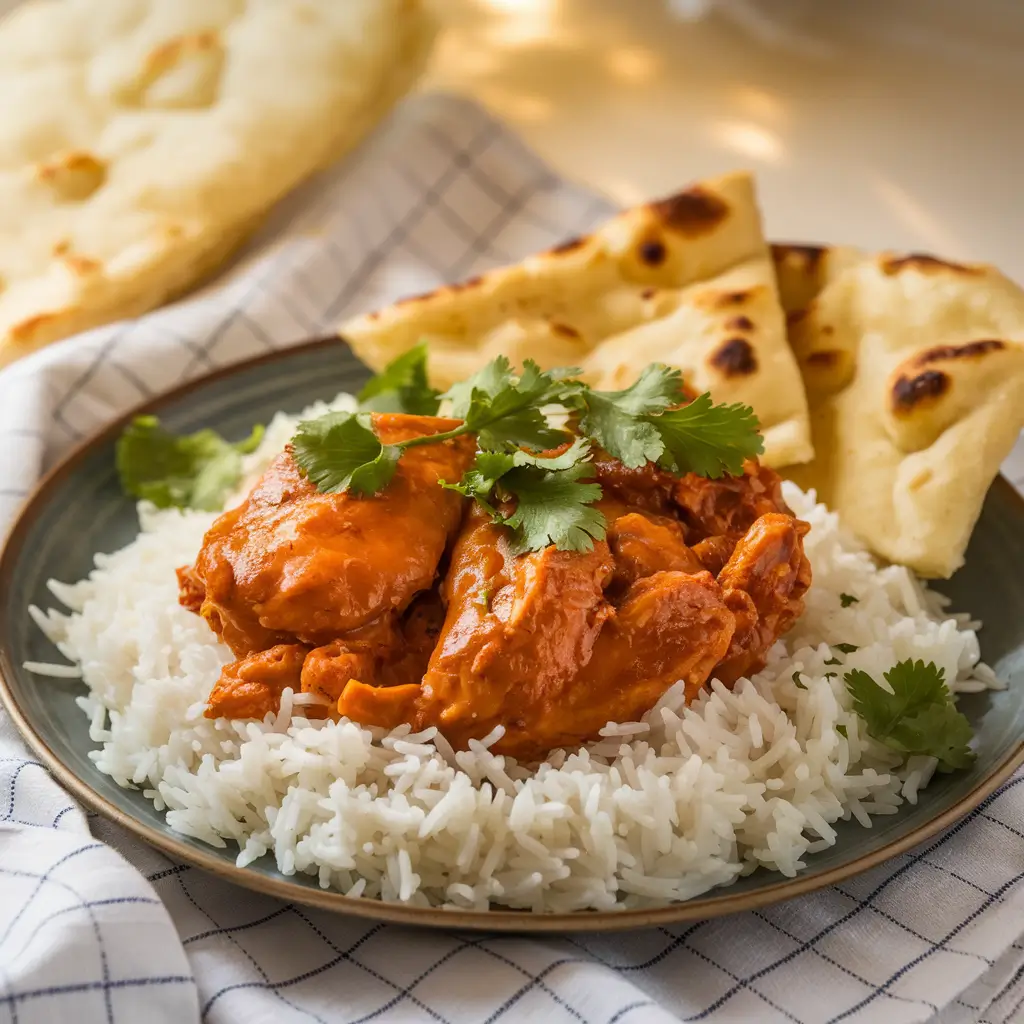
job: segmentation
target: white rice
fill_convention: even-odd
[[[869,828],[874,815],[893,814],[905,800],[914,803],[935,769],[935,759],[914,756],[906,762],[865,734],[841,679],[848,668],[862,668],[877,679],[898,660],[921,657],[942,667],[954,690],[968,691],[1000,685],[980,660],[974,621],[944,613],[944,602],[901,568],[878,569],[814,498],[787,484],[786,499],[813,526],[806,543],[815,574],[804,617],[771,652],[766,670],[730,691],[718,684],[687,708],[676,685],[641,722],[609,725],[587,750],[559,751],[535,769],[489,752],[501,730],[457,753],[432,728],[414,735],[407,726],[390,733],[349,722],[310,721],[301,716],[309,697],[287,691],[279,712],[260,723],[204,719],[204,702],[229,654],[199,617],[178,606],[174,569],[193,560],[212,515],[140,507],[141,535],[115,554],[97,555],[90,578],[73,585],[51,582],[51,592],[71,613],[31,611],[72,666],[29,665],[38,674],[83,679],[89,693],[78,700],[90,720],[96,766],[122,785],[141,788],[176,830],[219,847],[237,846],[240,866],[270,853],[282,872],[316,875],[320,884],[354,896],[483,910],[495,905],[550,912],[635,907],[687,899],[762,867],[791,876],[807,864],[807,855],[835,844],[834,822],[852,818]],[[290,436],[294,421],[278,415],[246,470],[257,474]],[[836,642],[860,648],[847,656],[831,650]],[[840,594],[858,598],[845,609]]]

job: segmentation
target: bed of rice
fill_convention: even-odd
[[[851,817],[870,828],[872,816],[895,813],[903,801],[914,802],[936,766],[931,758],[901,759],[865,735],[843,684],[843,672],[855,666],[876,676],[904,658],[924,658],[942,666],[955,691],[979,690],[998,684],[980,660],[975,623],[943,613],[941,601],[901,568],[878,569],[813,497],[787,485],[786,500],[813,527],[806,541],[815,576],[803,619],[772,651],[765,671],[729,691],[717,684],[689,708],[674,687],[642,722],[608,726],[603,740],[579,751],[558,752],[537,768],[488,752],[496,735],[457,753],[435,731],[371,730],[348,721],[322,723],[301,718],[301,698],[286,693],[280,712],[261,723],[206,720],[203,701],[230,655],[199,617],[178,606],[174,568],[192,561],[213,515],[139,508],[142,533],[117,553],[97,555],[90,578],[72,585],[52,581],[51,592],[70,612],[30,610],[73,666],[33,666],[37,672],[82,680],[89,692],[78,701],[90,720],[96,766],[124,786],[140,787],[176,830],[220,847],[237,846],[240,866],[270,853],[285,874],[304,872],[347,894],[417,904],[483,909],[499,906],[548,911],[634,907],[690,898],[762,866],[792,876],[809,856],[837,841],[833,823]],[[246,469],[257,474],[289,437],[295,420],[278,415]],[[847,656],[829,647],[839,642],[860,648]],[[843,608],[842,593],[858,599]]]

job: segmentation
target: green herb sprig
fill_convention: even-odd
[[[588,550],[605,535],[606,521],[594,504],[601,496],[601,486],[589,479],[593,442],[631,468],[653,461],[673,473],[693,472],[713,478],[742,472],[744,461],[764,450],[757,420],[749,406],[713,404],[706,393],[686,405],[681,372],[659,364],[648,366],[630,388],[614,392],[595,391],[579,380],[575,368],[544,370],[528,359],[517,375],[506,357],[498,357],[441,396],[427,384],[425,347],[419,346],[398,358],[361,392],[359,413],[333,413],[300,424],[291,442],[294,460],[322,492],[373,495],[385,488],[396,471],[403,451],[423,444],[434,444],[468,434],[475,435],[479,450],[473,465],[458,482],[438,482],[479,502],[495,519],[512,529],[516,551],[538,550],[552,543],[561,550]],[[384,445],[374,432],[368,409],[412,412],[435,411],[447,400],[451,417],[462,422],[449,430]],[[554,407],[575,418],[578,437],[551,426],[546,413]],[[497,505],[515,501],[512,512],[499,512]],[[557,455],[542,454],[569,445]]]
[[[940,769],[947,771],[969,767],[976,757],[968,745],[973,735],[972,727],[964,715],[955,708],[944,679],[944,671],[933,663],[907,659],[898,663],[882,675],[891,689],[883,688],[869,673],[855,669],[845,674],[846,687],[853,698],[855,712],[864,721],[868,734],[901,754],[931,756],[938,759]]]
[[[115,451],[115,460],[123,491],[134,497],[150,501],[159,508],[193,508],[211,511],[221,508],[225,497],[240,480],[242,473],[242,456],[255,450],[263,439],[264,427],[255,425],[249,437],[238,443],[230,443],[211,429],[204,429],[191,434],[176,436],[163,429],[156,416],[136,416],[118,440]]]

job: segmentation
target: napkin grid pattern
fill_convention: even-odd
[[[914,1022],[1001,1024],[1024,1018],[1024,779],[1021,772],[955,827],[911,853],[829,889],[755,913],[615,936],[508,937],[430,933],[345,918],[241,890],[148,848],[114,825],[78,809],[21,746],[8,721],[0,726],[0,1024],[75,1019],[80,1023],[148,1021],[413,1022],[575,1021],[584,1024],[660,1024],[673,1021]],[[409,100],[344,169],[326,174],[283,203],[232,274],[190,301],[50,347],[0,375],[0,524],[6,523],[46,466],[106,421],[166,388],[247,357],[329,331],[338,318],[499,265],[588,229],[609,212],[609,203],[557,178],[509,133],[471,104],[443,96]],[[1024,480],[1024,454],[1018,449],[1007,468],[1016,481]]]

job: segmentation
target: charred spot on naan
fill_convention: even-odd
[[[904,451],[917,451],[931,444],[946,430],[969,415],[1006,382],[1014,380],[1024,371],[1024,347],[1009,341],[987,338],[930,347],[910,355],[893,369],[887,381],[888,429],[893,440]]]
[[[695,300],[695,306],[714,312],[727,311],[734,307],[740,307],[750,305],[765,294],[767,290],[764,285],[756,285],[749,288],[728,290],[708,289],[702,292]]]
[[[740,315],[730,318],[724,325],[727,330],[734,331],[753,331],[756,325],[746,315]]]
[[[665,260],[668,254],[664,242],[656,238],[652,238],[641,242],[638,248],[638,256],[641,262],[649,266],[660,266]]]
[[[923,273],[934,273],[950,271],[960,274],[975,276],[983,272],[982,268],[948,261],[923,253],[911,253],[901,256],[887,255],[880,258],[879,265],[883,273],[889,276],[893,276],[905,270],[910,269]]]
[[[570,325],[562,322],[552,321],[550,324],[552,332],[565,338],[578,339],[582,337],[581,333],[577,329]]]
[[[934,368],[935,364],[951,362],[962,364],[967,361],[977,363],[993,354],[1007,352],[1010,347],[1009,343],[996,339],[980,339],[960,344],[934,346],[915,355],[898,366],[892,375],[889,389],[891,410],[894,416],[909,416],[937,401],[953,387],[954,381],[948,372]]]
[[[935,362],[956,359],[979,358],[990,352],[1001,351],[1007,349],[1007,342],[995,339],[984,339],[957,345],[951,345],[937,346],[927,350],[916,357],[914,361],[917,365],[922,366]]]
[[[901,374],[897,376],[890,389],[891,407],[894,415],[899,416],[913,415],[920,408],[936,400],[950,389],[952,382],[948,375],[940,371],[926,370],[912,377]]]
[[[575,236],[555,245],[547,250],[547,254],[552,255],[560,255],[572,252],[580,248],[586,244],[587,239],[582,236]]]
[[[739,377],[749,375],[756,371],[758,364],[753,348],[747,340],[741,337],[735,337],[728,340],[710,355],[709,363],[718,370],[727,378]]]
[[[660,222],[669,230],[691,238],[713,231],[730,213],[730,206],[721,196],[700,186],[696,186],[650,204],[649,209]]]

